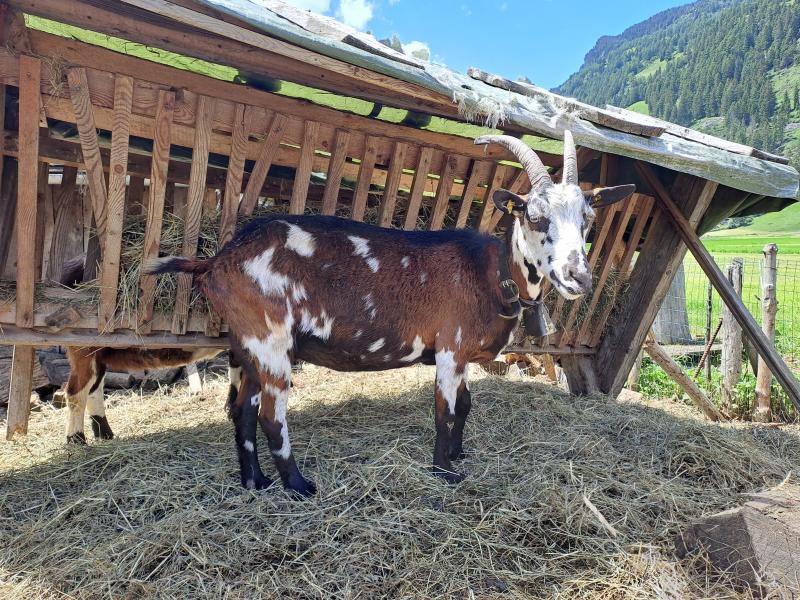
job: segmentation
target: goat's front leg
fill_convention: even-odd
[[[281,477],[284,487],[302,497],[308,497],[316,494],[316,488],[313,483],[305,479],[296,464],[290,445],[286,412],[290,385],[289,372],[284,376],[277,376],[266,371],[261,373],[262,391],[261,406],[259,414],[259,422],[267,438],[270,449],[273,455],[276,467]]]
[[[235,426],[235,437],[240,467],[241,482],[243,486],[249,489],[265,489],[274,483],[263,474],[258,458],[256,437],[257,425],[257,417],[261,396],[260,386],[256,374],[241,373],[241,379],[237,381],[238,387],[234,400],[229,405],[229,412]],[[230,394],[235,393],[232,379]]]
[[[97,380],[93,361],[84,361],[80,368],[72,367],[65,389],[68,409],[68,415],[66,435],[67,443],[76,444],[86,444],[86,437],[84,431],[84,417],[89,391]]]
[[[449,458],[452,460],[459,460],[464,458],[463,445],[463,434],[466,421],[471,408],[471,396],[468,385],[468,378],[467,365],[465,368],[458,390],[455,406],[455,416],[451,433]]]
[[[466,364],[459,365],[455,362],[453,352],[447,351],[441,351],[436,353],[436,363],[437,367],[435,397],[435,420],[436,436],[433,460],[435,474],[442,477],[449,483],[458,483],[464,479],[466,475],[454,471],[451,464],[452,451],[456,445],[460,454],[461,440],[463,430],[463,422],[466,418],[466,413],[461,420],[457,415],[457,400],[462,389],[467,388],[464,376]]]
[[[92,430],[95,438],[109,440],[114,438],[114,434],[109,424],[105,413],[104,396],[104,376],[96,382],[93,390],[89,391],[87,404]]]

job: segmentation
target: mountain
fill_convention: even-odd
[[[554,91],[600,106],[607,104],[627,107],[736,141],[789,156],[795,167],[800,166],[800,7],[800,0],[700,0],[693,3],[665,11],[629,28],[619,35],[601,37],[587,54],[581,68]]]

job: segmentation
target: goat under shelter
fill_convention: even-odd
[[[142,273],[142,262],[162,255],[211,256],[232,238],[238,226],[253,216],[279,214],[336,215],[385,227],[425,230],[469,227],[493,234],[504,224],[491,199],[500,188],[524,195],[532,185],[516,157],[501,145],[477,146],[474,138],[503,132],[526,141],[558,180],[563,164],[561,140],[569,129],[578,147],[577,164],[582,189],[634,183],[637,191],[626,200],[598,209],[589,238],[594,291],[573,302],[549,290],[545,301],[555,332],[533,339],[520,332],[506,351],[558,356],[572,393],[619,394],[687,249],[687,236],[704,234],[725,218],[780,210],[797,199],[799,176],[785,158],[617,107],[595,107],[473,68],[466,75],[397,52],[367,34],[274,0],[254,4],[244,0],[3,0],[0,57],[2,135],[0,171],[0,344],[14,346],[6,436],[26,433],[35,348],[53,346],[226,348],[226,325],[193,289],[191,273],[164,279]]]

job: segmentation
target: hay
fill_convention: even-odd
[[[231,425],[223,417],[224,381],[209,386],[202,396],[190,396],[179,388],[141,397],[132,392],[114,394],[108,416],[119,439],[66,450],[62,444],[63,412],[45,408],[33,416],[29,438],[0,448],[0,595],[9,598],[272,598],[527,598],[551,597],[658,598],[738,597],[725,580],[708,574],[702,556],[679,562],[671,553],[671,536],[692,519],[737,504],[739,493],[775,485],[800,464],[800,438],[796,429],[780,430],[702,423],[676,405],[617,404],[594,398],[573,399],[553,388],[529,382],[474,377],[474,405],[466,433],[467,459],[458,467],[470,474],[464,483],[451,488],[427,473],[433,443],[431,367],[375,374],[337,374],[307,366],[295,378],[289,417],[292,440],[301,469],[318,484],[319,496],[307,502],[291,501],[279,488],[255,493],[239,488]],[[259,440],[265,472],[274,474],[263,440]]]

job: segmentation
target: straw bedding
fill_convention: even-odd
[[[239,488],[231,427],[223,415],[224,379],[209,384],[201,396],[190,396],[180,388],[142,396],[130,391],[113,395],[108,417],[119,439],[66,450],[62,445],[63,412],[45,407],[33,416],[29,438],[0,446],[0,597],[9,598],[382,598],[518,598],[543,597],[664,598],[737,597],[724,578],[710,575],[701,556],[680,562],[671,555],[671,536],[689,520],[736,504],[739,493],[776,485],[800,465],[800,437],[797,430],[708,425],[675,405],[611,403],[599,398],[576,399],[532,381],[474,377],[474,406],[465,437],[467,481],[452,488],[427,473],[433,434],[431,407],[433,369],[424,367],[377,374],[345,375],[307,366],[296,376],[289,416],[293,445],[302,470],[318,484],[319,496],[307,502],[292,501],[278,488],[256,493]],[[274,472],[262,441],[262,458],[267,474]]]

